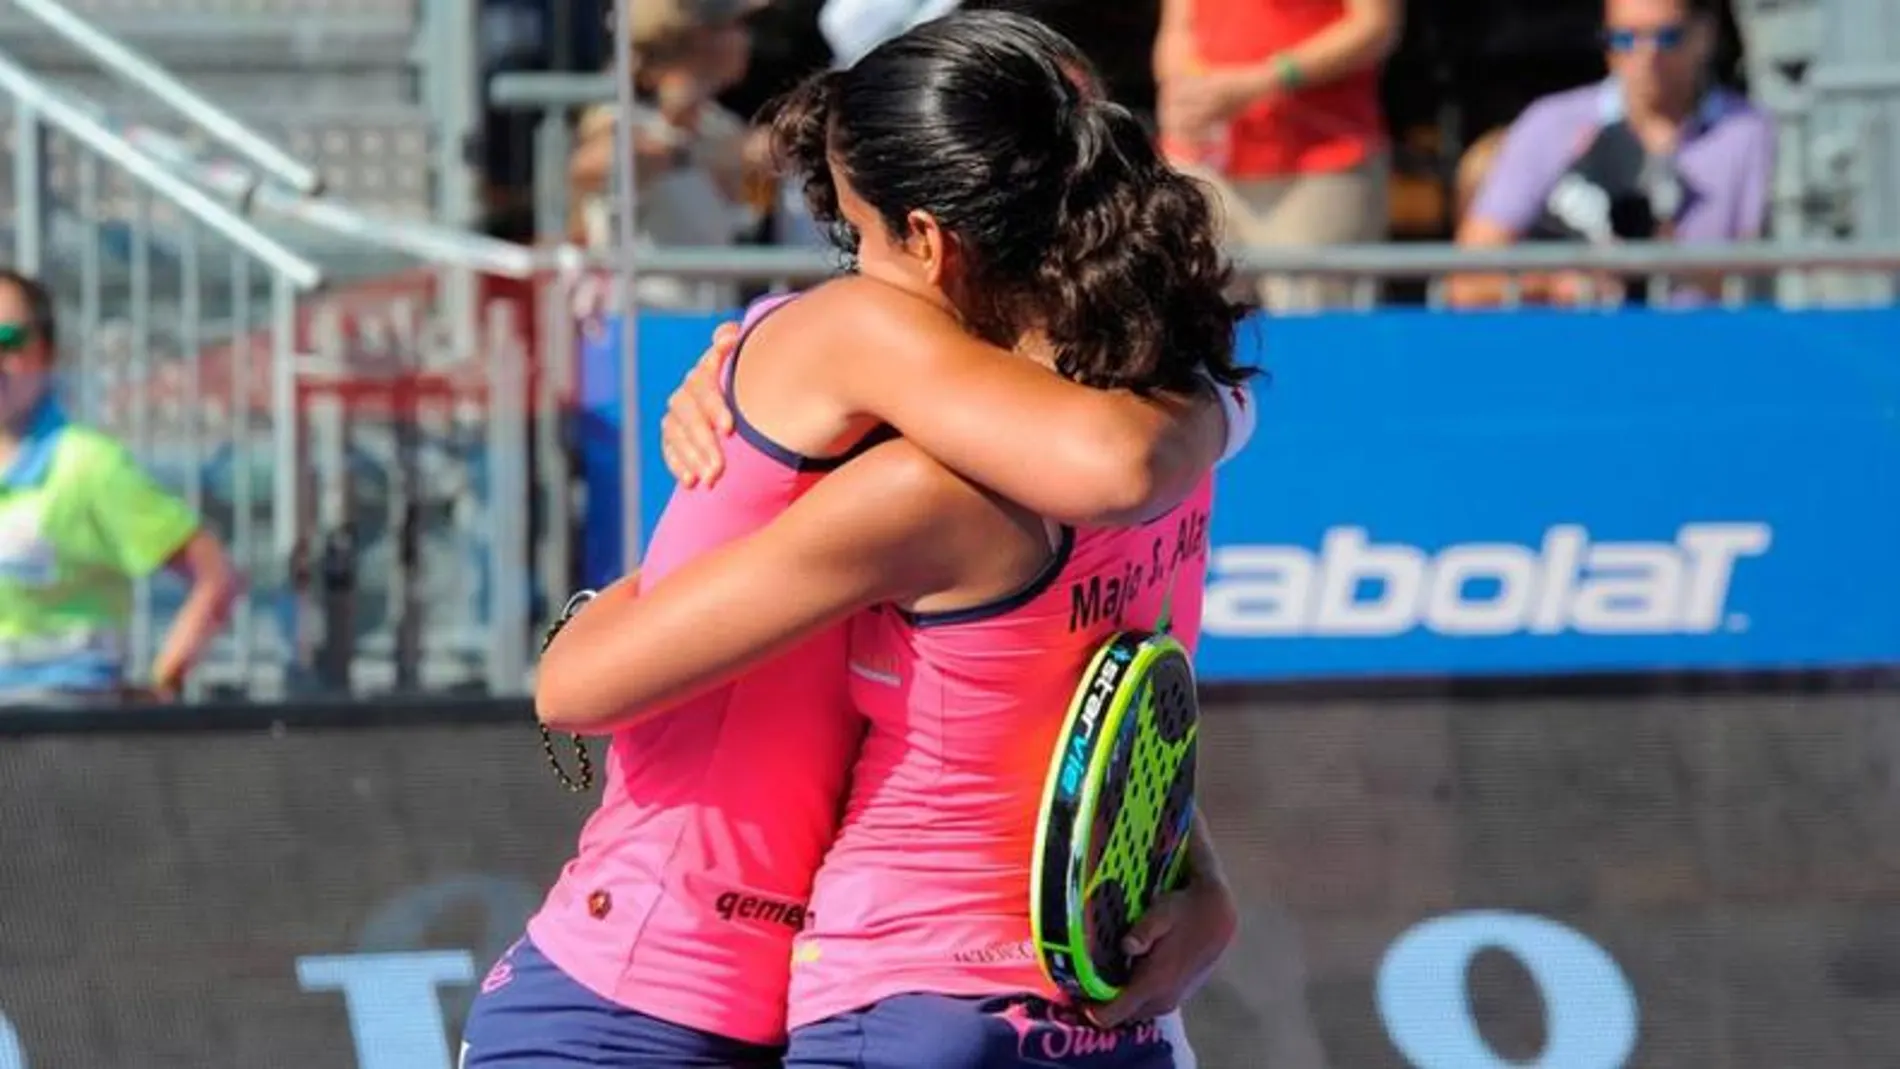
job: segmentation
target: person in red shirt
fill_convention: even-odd
[[[1164,0],[1154,53],[1162,144],[1172,162],[1212,182],[1222,198],[1231,242],[1246,246],[1303,246],[1378,241],[1386,236],[1389,149],[1377,91],[1380,67],[1398,42],[1402,24],[1400,0]],[[1270,281],[1260,289],[1262,302],[1277,309],[1309,308],[1344,298],[1317,285]]]

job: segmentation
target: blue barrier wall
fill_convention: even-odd
[[[1756,312],[1446,315],[1417,312],[1275,320],[1244,333],[1254,361],[1270,370],[1256,442],[1221,474],[1201,674],[1211,680],[1357,676],[1802,667],[1900,662],[1900,336],[1900,311]],[[650,316],[641,322],[643,414],[651,426],[716,319]],[[612,349],[598,347],[585,358],[586,466],[593,487],[617,486]],[[615,503],[590,520],[590,575],[611,574],[618,552]],[[671,485],[654,449],[643,462],[647,516],[656,516]]]

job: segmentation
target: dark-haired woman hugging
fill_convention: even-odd
[[[776,148],[857,265],[855,274],[753,314],[724,372],[725,401],[739,433],[716,485],[683,488],[669,504],[639,576],[612,586],[565,627],[542,661],[535,704],[548,725],[614,737],[606,799],[554,894],[470,1026],[471,1066],[750,1064],[790,1020],[789,1066],[920,1069],[1059,1064],[1136,1069],[1190,1064],[1172,1009],[1211,967],[1233,933],[1233,906],[1204,837],[1197,833],[1188,887],[1160,904],[1130,950],[1140,959],[1128,995],[1110,1007],[1069,1007],[1042,974],[1029,943],[1029,872],[1042,783],[1070,694],[1093,650],[1116,629],[1154,629],[1165,613],[1184,642],[1197,638],[1213,463],[1246,436],[1211,395],[1242,394],[1225,265],[1201,191],[1161,162],[1134,118],[1090,92],[1087,66],[1063,39],[1019,16],[970,12],[925,25],[796,90],[774,118]],[[551,1022],[550,968],[641,1021],[591,1009],[575,1018],[571,1059],[501,1057],[510,1012]],[[1113,578],[1123,594],[1080,615],[1071,594]],[[1166,435],[1172,426],[1183,444],[1170,464],[1127,463]],[[653,1022],[684,1029],[652,1047]],[[1118,497],[1108,470],[1135,474]],[[744,1050],[699,1041],[737,1037]]]

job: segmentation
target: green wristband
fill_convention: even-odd
[[[1299,88],[1304,81],[1302,73],[1297,63],[1289,56],[1284,53],[1273,55],[1272,61],[1277,80],[1283,90],[1294,90]]]

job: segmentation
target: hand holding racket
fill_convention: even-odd
[[[1123,949],[1134,962],[1132,977],[1113,1001],[1088,1008],[1089,1017],[1101,1028],[1113,1028],[1134,1021],[1147,1020],[1176,1010],[1203,986],[1238,931],[1238,911],[1231,890],[1217,872],[1201,871],[1197,866],[1185,888],[1164,894],[1123,939]]]

